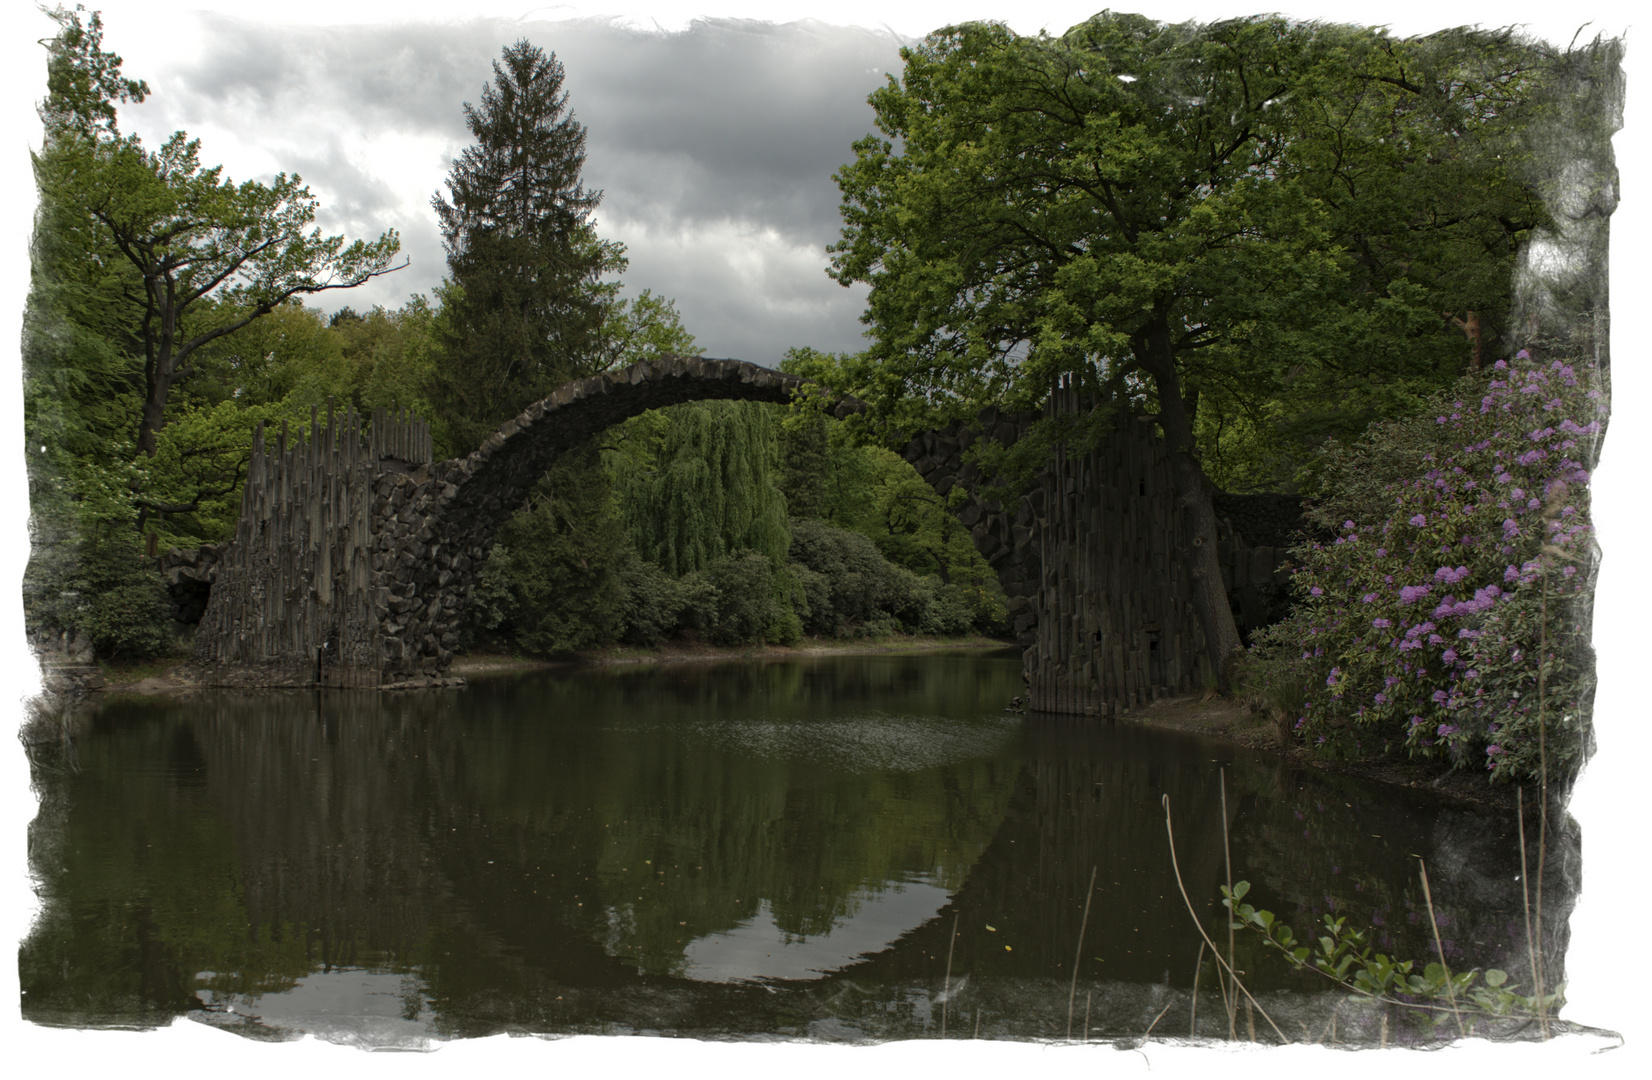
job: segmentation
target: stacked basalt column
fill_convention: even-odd
[[[1186,523],[1177,503],[1168,456],[1152,424],[1122,413],[1111,438],[1092,452],[1074,453],[1061,446],[1033,490],[1007,507],[980,498],[978,472],[965,453],[976,438],[989,437],[1007,446],[1022,437],[1035,418],[1003,415],[988,408],[971,425],[960,424],[913,439],[904,455],[939,495],[961,484],[970,496],[959,518],[971,528],[975,545],[1003,583],[1023,657],[1030,709],[1083,716],[1109,716],[1168,694],[1187,690],[1205,678],[1202,629],[1192,606],[1191,576],[1185,563]],[[1095,407],[1072,390],[1057,389],[1046,407],[1046,415]]]
[[[375,500],[385,474],[429,467],[429,427],[409,416],[377,411],[367,432],[352,409],[335,424],[331,404],[324,425],[313,410],[308,439],[290,438],[285,424],[273,447],[266,446],[262,427],[256,432],[236,534],[219,552],[210,597],[196,633],[195,660],[186,674],[202,684],[254,686],[375,686],[383,683],[383,605],[374,602],[381,595]]]

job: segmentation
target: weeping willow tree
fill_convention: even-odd
[[[779,488],[778,429],[768,408],[754,402],[709,401],[683,404],[644,418],[637,449],[619,470],[620,499],[627,528],[640,555],[675,576],[706,570],[716,561],[747,550],[765,556],[776,571],[785,569],[790,538],[786,501]]]

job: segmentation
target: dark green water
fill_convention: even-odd
[[[1019,657],[977,653],[654,666],[479,679],[463,690],[421,693],[203,694],[184,701],[109,702],[67,747],[36,751],[35,779],[44,803],[30,840],[43,914],[19,953],[25,1019],[58,1026],[152,1026],[183,1016],[269,1038],[308,1032],[374,1045],[518,1031],[844,1039],[933,1037],[945,1020],[949,1037],[1064,1038],[1069,1006],[1094,1037],[1139,1036],[1167,1004],[1160,1031],[1187,1033],[1199,939],[1171,870],[1161,797],[1169,797],[1182,876],[1209,933],[1223,941],[1223,777],[1234,876],[1252,881],[1251,900],[1304,930],[1328,910],[1375,927],[1380,947],[1424,960],[1432,956],[1415,855],[1427,858],[1444,948],[1454,964],[1524,968],[1515,823],[1408,801],[1396,792],[1295,770],[1225,743],[1136,727],[1019,717],[1002,709],[1020,690]],[[1239,938],[1239,965],[1273,1017],[1317,1031],[1340,998]],[[1207,955],[1197,1021],[1202,1034],[1227,1030]],[[1562,927],[1566,898],[1550,890],[1550,920]],[[1097,886],[1087,920],[1084,901],[1093,867]]]

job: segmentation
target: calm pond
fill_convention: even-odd
[[[1161,797],[1169,798],[1182,877],[1209,935],[1227,945],[1218,889],[1224,881],[1223,788],[1234,878],[1252,882],[1248,899],[1305,932],[1329,911],[1374,928],[1377,948],[1425,962],[1434,956],[1416,857],[1426,858],[1443,948],[1453,964],[1526,970],[1515,822],[1433,805],[1411,794],[1301,770],[1221,741],[1115,723],[1084,723],[1003,711],[1021,688],[1019,656],[976,652],[632,666],[479,678],[465,689],[423,692],[225,693],[106,703],[69,746],[34,752],[43,809],[30,834],[42,914],[19,954],[25,1019],[76,1027],[164,1025],[180,1015],[269,1039],[308,1033],[375,1046],[518,1031],[844,1040],[933,1037],[1054,1038],[1077,1037],[1139,1037],[1160,1014],[1158,1033],[1225,1036],[1228,1025],[1209,952],[1203,955],[1196,1017],[1190,1006],[1201,942],[1172,873]],[[1237,961],[1267,1012],[1294,1038],[1321,1036],[1336,1006],[1347,1038],[1359,1023],[1345,995],[1286,966],[1241,933]],[[1556,874],[1544,922],[1563,928],[1568,901]]]

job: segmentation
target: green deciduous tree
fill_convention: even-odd
[[[1387,376],[1382,364],[1347,360],[1389,332],[1438,345],[1413,367],[1426,387],[1450,378],[1467,358],[1467,342],[1440,311],[1488,303],[1476,289],[1449,299],[1440,282],[1490,243],[1504,260],[1527,221],[1499,221],[1495,210],[1532,209],[1495,169],[1430,167],[1433,158],[1454,160],[1453,122],[1466,134],[1497,109],[1434,92],[1463,76],[1449,55],[1434,56],[1428,85],[1415,82],[1406,51],[1377,33],[1302,25],[1271,17],[1169,27],[1139,16],[1104,13],[1056,38],[1019,36],[999,25],[948,27],[904,52],[905,72],[870,97],[882,134],[856,143],[856,159],[837,173],[843,197],[844,238],[831,249],[835,278],[871,284],[866,315],[875,343],[862,358],[841,358],[822,372],[877,403],[892,428],[911,431],[994,404],[1029,410],[1062,378],[1097,392],[1110,406],[1150,411],[1165,434],[1189,537],[1186,552],[1211,665],[1219,671],[1239,641],[1218,570],[1210,483],[1201,466],[1201,416],[1248,414],[1270,433],[1279,417],[1266,409],[1307,384],[1318,394]],[[1452,232],[1441,215],[1473,220]],[[1053,435],[1026,440],[1033,452]]]
[[[784,566],[789,538],[785,501],[776,484],[776,429],[770,407],[750,402],[693,402],[660,411],[659,429],[647,461],[634,461],[622,471],[620,491],[627,525],[639,554],[676,576],[699,570],[732,553],[749,550],[765,555],[777,569]]]
[[[202,167],[198,142],[177,131],[156,151],[146,151],[135,136],[121,136],[114,123],[113,100],[140,99],[141,85],[119,79],[120,58],[101,50],[101,24],[81,28],[78,15],[59,9],[54,16],[65,29],[49,46],[50,96],[41,111],[47,128],[43,152],[35,158],[37,180],[46,196],[83,214],[83,229],[108,245],[131,267],[137,323],[133,329],[143,361],[143,397],[134,440],[139,451],[153,456],[173,384],[191,375],[191,355],[202,345],[240,329],[293,297],[354,286],[389,271],[400,244],[394,231],[346,246],[342,236],[325,237],[313,225],[317,203],[297,175],[278,174],[269,185],[249,180],[238,185],[222,177],[222,167]],[[230,300],[239,310],[234,318],[192,323],[193,310],[210,296]]]

